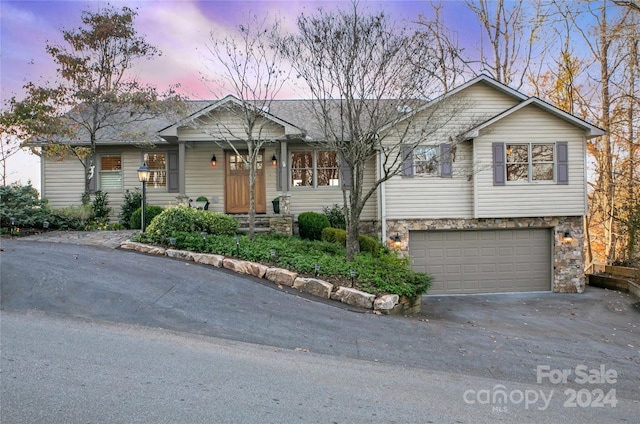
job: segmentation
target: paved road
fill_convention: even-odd
[[[416,373],[441,372],[489,379],[518,388],[533,385],[547,391],[565,388],[546,381],[536,386],[536,365],[548,365],[554,369],[572,369],[583,363],[594,369],[604,365],[620,374],[617,383],[597,386],[566,384],[576,389],[615,388],[621,403],[614,409],[593,409],[602,422],[617,422],[631,411],[637,414],[640,373],[640,358],[638,334],[638,312],[631,297],[614,292],[591,290],[585,295],[534,294],[511,296],[424,298],[424,316],[413,318],[398,318],[357,313],[281,290],[260,280],[238,276],[226,271],[180,261],[105,248],[15,240],[3,240],[4,252],[0,253],[2,310],[17,313],[37,311],[61,316],[138,325],[251,343],[278,349],[324,354],[343,360],[362,360],[403,367]],[[579,422],[578,409],[572,409],[567,422]],[[465,405],[460,394],[448,399],[456,406]]]

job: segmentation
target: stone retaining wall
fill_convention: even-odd
[[[409,299],[403,296],[391,295],[381,295],[380,297],[351,288],[336,286],[328,282],[315,278],[308,278],[300,276],[296,273],[282,268],[272,267],[257,263],[216,255],[173,249],[167,249],[135,242],[125,241],[120,248],[146,253],[193,261],[200,264],[210,265],[215,267],[228,269],[235,272],[269,280],[279,286],[288,286],[303,292],[327,299],[332,299],[350,305],[367,309],[372,309],[375,313],[399,315],[411,315],[420,313],[421,295],[416,299]]]

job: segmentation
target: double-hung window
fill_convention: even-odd
[[[100,189],[104,191],[122,191],[122,186],[123,182],[122,175],[122,162],[121,155],[102,155],[100,158],[100,174],[99,172]]]
[[[144,162],[150,170],[150,177],[147,183],[148,188],[167,188],[167,153],[153,152],[153,153],[144,153]]]
[[[544,144],[526,143],[524,144],[506,144],[506,180],[514,182],[525,182],[554,181],[555,153],[555,144]]]
[[[413,152],[414,175],[431,175],[436,176],[439,174],[440,164],[440,150],[439,146],[417,146]]]
[[[310,187],[339,186],[340,181],[339,176],[339,169],[337,152],[332,151],[311,150],[313,151],[295,151],[291,153],[291,187]]]

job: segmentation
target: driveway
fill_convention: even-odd
[[[627,294],[588,287],[585,294],[563,294],[541,293],[439,297],[423,296],[423,314],[415,318],[380,316],[367,311],[344,309],[337,303],[308,298],[291,289],[283,290],[268,282],[235,274],[224,270],[166,258],[107,248],[64,243],[23,240],[3,240],[4,251],[0,253],[1,309],[15,312],[39,311],[67,317],[141,325],[274,347],[391,364],[414,368],[494,379],[505,384],[537,385],[537,368],[572,372],[561,384],[544,377],[540,384],[549,389],[616,389],[618,398],[637,401],[640,390],[640,314],[637,301]],[[617,375],[616,383],[576,383],[576,367],[583,365],[589,370],[613,370]]]

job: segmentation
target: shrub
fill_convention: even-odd
[[[134,191],[126,190],[124,194],[124,201],[121,207],[119,215],[119,223],[125,228],[132,228],[130,223],[132,215],[137,209],[141,207],[142,195],[140,189],[136,188]]]
[[[27,227],[42,228],[42,224],[45,220],[51,222],[50,215],[50,211],[46,201],[40,200],[38,191],[29,184],[25,186],[16,184],[5,186],[0,186],[0,228],[9,228],[11,225],[11,218],[15,218],[15,227]]]
[[[145,219],[146,227],[148,227],[154,218],[161,213],[164,209],[160,206],[148,205],[145,210]],[[130,229],[141,229],[142,217],[142,208],[140,207],[135,210],[131,216],[130,221]]]
[[[218,213],[180,206],[167,208],[152,221],[147,229],[146,236],[149,240],[162,243],[166,243],[171,234],[178,232],[194,233],[206,232],[211,235],[232,235],[237,232],[239,224],[233,217],[220,213]]]
[[[322,230],[321,236],[321,240],[323,241],[335,243],[345,247],[346,244],[346,232],[344,229],[340,229],[331,227],[327,227]]]
[[[78,206],[71,206],[52,211],[52,215],[50,221],[50,228],[56,228],[62,230],[83,230],[88,223],[92,212],[92,206],[89,204]]]
[[[344,213],[342,207],[335,203],[332,207],[325,206],[323,209],[323,213],[329,221],[331,227],[341,229],[346,229],[346,221]]]
[[[109,221],[108,217],[111,212],[112,208],[108,207],[108,193],[102,191],[98,189],[94,194],[94,199],[92,203],[91,209],[92,211],[90,219],[100,223]]]
[[[298,216],[299,234],[301,238],[312,240],[320,240],[322,231],[325,228],[330,227],[330,223],[326,216],[313,212],[303,212]]]
[[[338,244],[342,246],[346,246],[346,230],[328,227],[322,230],[321,240]],[[374,257],[380,256],[381,244],[375,239],[369,236],[363,235],[359,235],[359,244],[361,252],[369,252]]]
[[[369,252],[374,257],[378,257],[380,252],[380,244],[375,238],[365,235],[360,234],[359,237],[359,244],[361,252]]]

